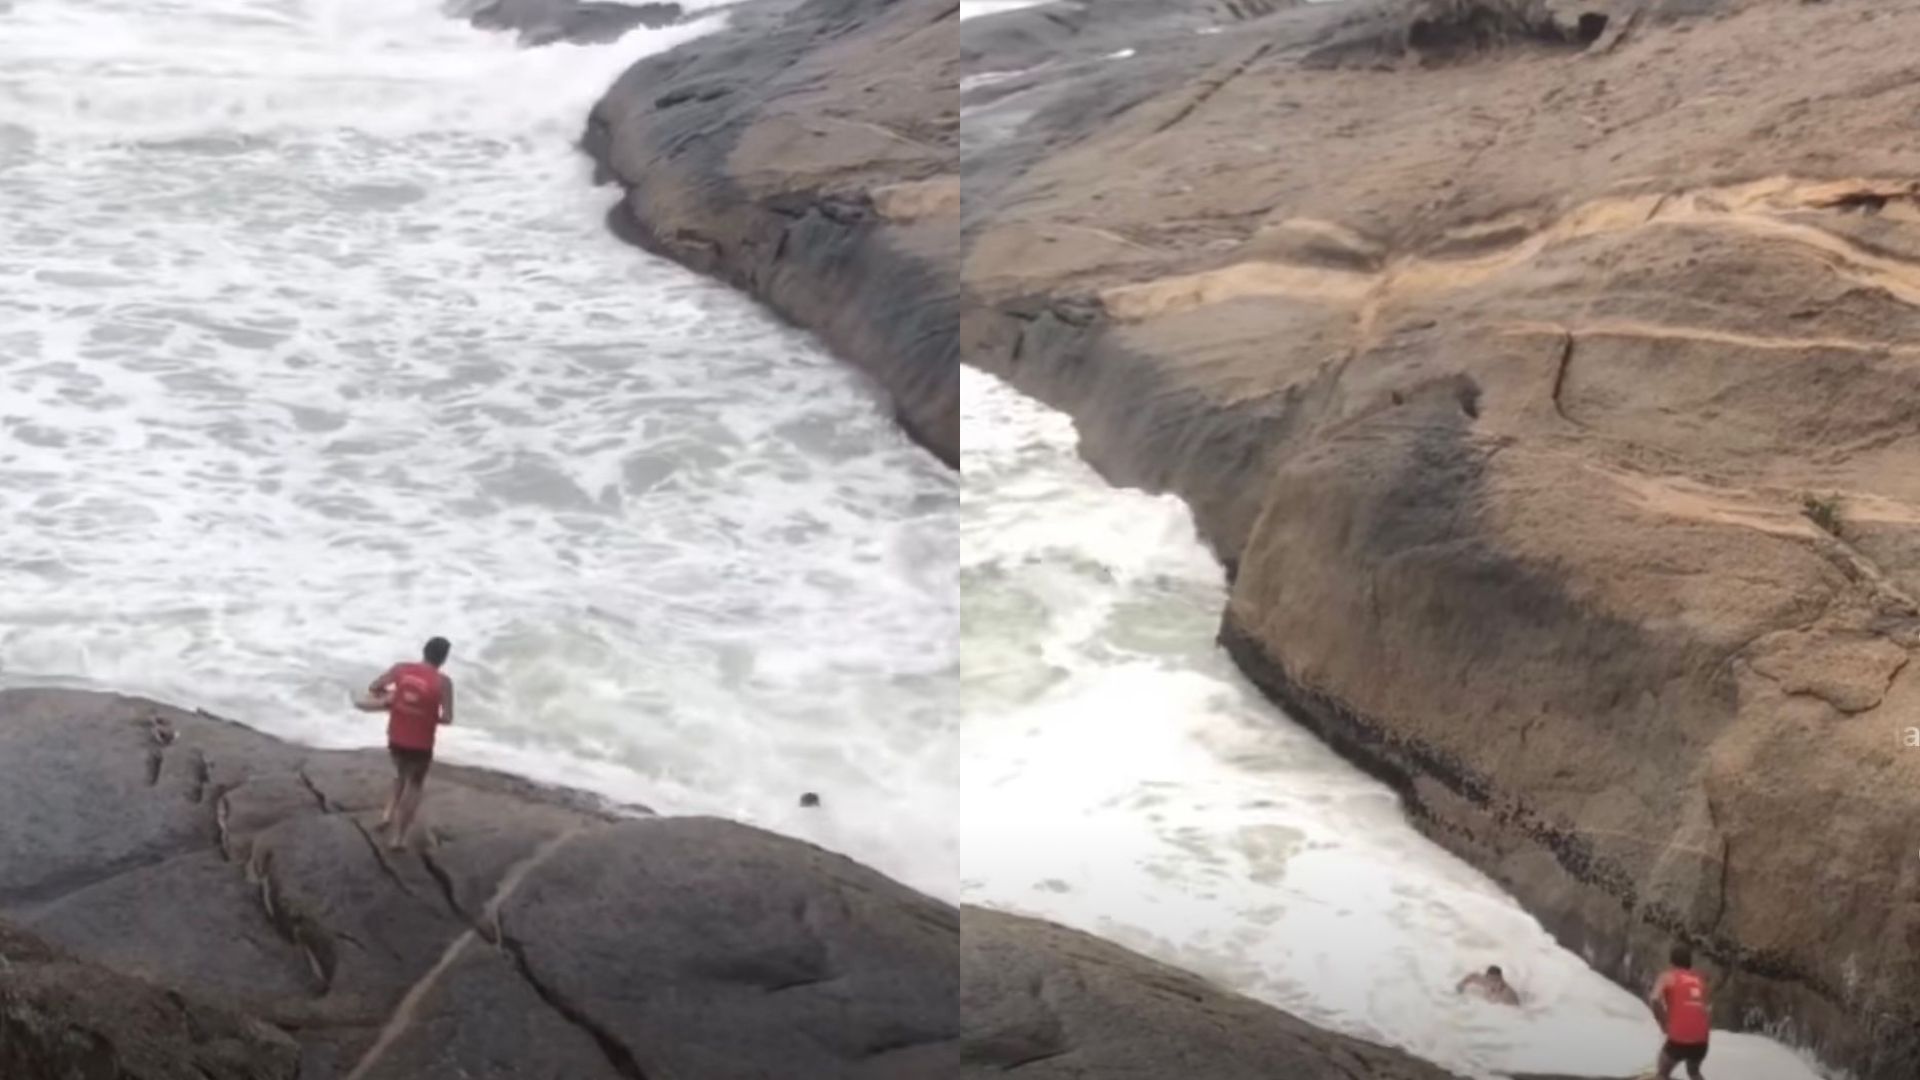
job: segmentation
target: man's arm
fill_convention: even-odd
[[[395,680],[398,664],[389,667],[386,671],[369,685],[369,694],[381,694],[391,687]]]
[[[441,712],[440,724],[451,725],[454,721],[454,687],[453,682],[449,676],[442,675]]]
[[[1668,979],[1667,975],[1663,973],[1656,981],[1647,998],[1648,1003],[1657,1021],[1664,1027],[1666,1023],[1664,994]]]
[[[1456,986],[1456,994],[1464,993],[1470,986],[1475,985],[1479,978],[1479,974],[1468,974],[1460,980]]]

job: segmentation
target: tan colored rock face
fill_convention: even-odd
[[[1708,21],[1644,21],[1590,53],[1515,45],[1430,66],[1316,68],[1304,63],[1338,15],[1285,12],[1215,41],[1143,56],[1133,77],[1146,97],[1032,153],[970,217],[963,322],[967,358],[1076,413],[1090,458],[1113,480],[1181,493],[1237,576],[1224,637],[1245,668],[1302,719],[1397,786],[1430,833],[1499,877],[1567,943],[1637,986],[1675,934],[1700,941],[1721,984],[1722,1025],[1762,1015],[1866,1077],[1908,1077],[1920,1070],[1920,750],[1901,749],[1901,730],[1920,723],[1920,689],[1908,663],[1920,629],[1920,127],[1920,8],[1755,2]],[[1067,85],[999,105],[1080,121]],[[1060,250],[1038,260],[1030,238],[1048,235]]]

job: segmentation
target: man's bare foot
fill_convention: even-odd
[[[391,852],[404,852],[407,847],[405,837],[396,835],[390,839],[387,845],[387,850]]]

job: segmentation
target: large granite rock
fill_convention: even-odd
[[[969,74],[1045,67],[971,85],[966,110],[963,355],[1076,416],[1090,461],[1117,482],[1181,494],[1235,578],[1222,638],[1245,669],[1298,718],[1396,788],[1423,829],[1500,880],[1568,946],[1629,987],[1643,988],[1671,938],[1695,940],[1715,977],[1722,1026],[1770,1025],[1865,1079],[1920,1075],[1920,751],[1902,747],[1920,712],[1920,403],[1919,7],[1866,2],[1355,3],[1236,17],[1194,2],[1103,20],[1097,2],[1075,17],[1091,29],[1015,35],[969,21]],[[1003,61],[988,34],[1021,44]]]
[[[962,1077],[986,1078],[1015,1071],[1034,1080],[1164,1080],[1173,1076],[1216,1080],[1451,1080],[1452,1075],[1403,1053],[1317,1029],[1289,1015],[1102,940],[1046,922],[968,906],[962,910]]]
[[[754,1080],[791,1076],[880,1080],[951,1077],[957,1056],[957,913],[849,860],[798,842],[718,819],[653,817],[482,771],[436,764],[423,814],[432,842],[389,854],[373,830],[393,774],[383,752],[329,752],[294,747],[236,725],[131,698],[56,691],[7,691],[0,699],[0,917],[89,964],[189,995],[208,1009],[289,1032],[303,1080],[454,1077],[577,1080],[677,1077]],[[16,973],[0,973],[4,994],[16,994]]]
[[[299,1055],[293,1040],[276,1028],[189,1000],[181,995],[93,965],[76,961],[32,935],[0,921],[0,1077],[23,1080],[295,1080]]]
[[[786,318],[817,333],[831,350],[870,375],[892,400],[904,430],[952,466],[958,459],[957,261],[958,239],[957,0],[774,0],[737,11],[732,29],[644,60],[624,75],[593,110],[583,144],[627,194],[610,219],[616,231],[659,253],[740,287]]]

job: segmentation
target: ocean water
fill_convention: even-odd
[[[821,841],[932,892],[952,895],[956,854],[956,477],[899,435],[863,381],[740,296],[614,241],[602,225],[613,191],[590,187],[590,165],[571,148],[594,98],[633,60],[718,27],[721,15],[592,47],[518,48],[511,36],[472,29],[430,0],[17,0],[0,6],[0,514],[0,682],[108,687],[209,709],[319,747],[378,745],[383,719],[349,710],[348,693],[437,633],[450,637],[461,708],[441,755],[588,788],[668,812],[727,814]],[[822,795],[820,810],[796,807],[803,791]]]
[[[961,0],[960,9],[960,19],[964,21],[979,17],[1010,12],[1050,2],[1052,0]]]
[[[963,373],[962,614],[962,895],[967,900],[1052,919],[1106,937],[1339,1031],[1400,1047],[1471,1077],[1492,1077],[1510,1071],[1625,1076],[1650,1067],[1661,1039],[1647,1006],[1569,953],[1492,881],[1415,832],[1391,790],[1352,767],[1263,699],[1213,643],[1226,587],[1179,500],[1108,487],[1077,457],[1072,422],[970,369]],[[1708,1074],[1745,1080],[1811,1080],[1815,1064],[1767,1038],[1721,1032],[1715,1036]],[[1498,963],[1524,998],[1517,1010],[1455,994],[1458,980]]]

